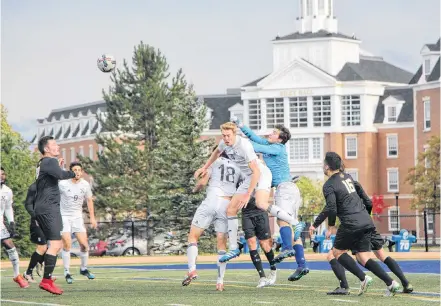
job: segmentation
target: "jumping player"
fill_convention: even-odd
[[[1,196],[0,211],[2,219],[0,225],[0,233],[1,243],[5,249],[12,264],[14,275],[13,279],[21,288],[25,288],[30,287],[28,283],[19,272],[19,256],[15,246],[11,238],[15,237],[15,228],[13,208],[13,193],[11,189],[5,184],[6,180],[6,172],[2,166],[1,168],[0,178],[1,186]],[[10,230],[7,229],[4,223],[4,216],[9,223]]]
[[[70,260],[71,256],[70,252],[71,246],[71,234],[75,233],[77,239],[80,245],[80,255],[81,261],[80,274],[85,276],[89,279],[95,279],[95,277],[87,268],[87,264],[89,253],[89,249],[87,233],[84,223],[83,214],[83,204],[86,199],[90,218],[91,228],[96,228],[97,224],[95,218],[94,211],[94,207],[91,188],[89,183],[82,178],[83,172],[82,165],[76,161],[70,164],[70,170],[74,172],[76,176],[69,180],[60,181],[58,185],[61,193],[61,214],[63,226],[62,233],[63,246],[62,255],[64,270],[64,275],[67,283],[72,285],[73,279],[70,270]]]

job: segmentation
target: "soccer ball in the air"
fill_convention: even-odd
[[[106,54],[104,54],[98,58],[97,63],[98,68],[103,72],[107,73],[113,71],[116,65],[116,61],[114,57],[112,55]]]

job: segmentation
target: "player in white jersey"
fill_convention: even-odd
[[[229,245],[229,251],[219,261],[224,262],[240,255],[237,241],[238,221],[237,214],[239,210],[246,206],[253,192],[255,192],[256,205],[260,208],[267,209],[270,194],[272,177],[271,172],[266,165],[259,161],[250,141],[237,135],[237,125],[231,122],[227,122],[221,126],[222,138],[218,146],[204,166],[195,172],[195,178],[198,178],[201,174],[204,175],[207,170],[223,151],[228,155],[228,156],[239,168],[244,179],[242,184],[238,187],[229,204],[227,210],[228,223]]]
[[[89,279],[94,279],[95,277],[87,268],[87,264],[89,248],[87,234],[83,218],[83,204],[86,199],[89,212],[91,227],[96,228],[97,224],[95,218],[91,187],[89,183],[82,178],[83,171],[81,163],[76,162],[72,162],[69,169],[77,175],[74,179],[59,181],[59,186],[61,198],[60,205],[63,226],[62,235],[63,245],[62,256],[64,267],[64,273],[67,284],[71,284],[73,280],[70,270],[70,264],[71,234],[75,233],[80,246],[80,255],[81,261],[80,274],[85,276]]]
[[[11,189],[5,184],[6,178],[6,173],[3,167],[1,167],[0,179],[1,185],[1,196],[0,211],[2,219],[0,225],[0,233],[1,243],[5,249],[12,264],[14,275],[13,279],[21,288],[25,288],[30,287],[28,283],[19,272],[19,258],[18,253],[13,242],[11,238],[15,236],[15,228],[13,208],[12,209],[13,201],[13,193]],[[10,231],[9,232],[4,223],[4,218],[5,216],[9,224]]]
[[[198,182],[194,190],[195,192],[199,190],[208,183],[207,194],[205,199],[198,208],[193,219],[188,238],[188,246],[187,253],[189,270],[182,284],[184,286],[188,286],[192,280],[197,278],[196,263],[196,259],[198,255],[198,249],[197,242],[204,231],[213,223],[217,237],[218,260],[226,254],[226,242],[228,230],[227,217],[226,213],[229,202],[236,191],[241,174],[239,169],[224,153],[207,169],[207,173]],[[222,263],[218,261],[218,273],[216,290],[220,291],[224,290],[223,280],[226,267],[226,262]]]

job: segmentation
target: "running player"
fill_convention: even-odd
[[[193,219],[188,238],[188,246],[187,253],[189,270],[182,284],[184,286],[188,286],[192,280],[197,279],[196,263],[196,259],[198,255],[198,248],[197,244],[202,233],[213,223],[216,231],[217,238],[218,260],[226,253],[226,243],[228,228],[226,212],[228,204],[235,192],[240,178],[240,169],[232,162],[228,158],[225,154],[222,154],[208,169],[206,175],[201,178],[193,191],[197,192],[204,186],[208,184],[206,197],[197,210]],[[223,291],[224,287],[223,281],[226,268],[226,262],[222,263],[218,261],[218,273],[216,290]],[[217,146],[213,149],[217,150]]]
[[[0,225],[0,229],[1,243],[5,249],[12,264],[14,276],[13,280],[22,288],[30,287],[28,283],[19,272],[19,256],[15,246],[11,238],[16,237],[15,231],[14,214],[12,206],[13,206],[13,193],[11,189],[5,184],[6,180],[6,172],[2,166],[1,169],[0,177],[1,187],[1,196],[0,211],[2,219]],[[9,232],[4,223],[4,216],[9,223]]]
[[[305,261],[303,245],[300,236],[305,227],[305,222],[298,222],[297,216],[301,203],[301,197],[300,192],[297,186],[291,179],[286,144],[290,140],[291,136],[289,129],[281,125],[277,125],[267,139],[258,136],[248,127],[243,124],[240,120],[234,117],[233,121],[250,140],[256,153],[262,153],[264,162],[271,171],[272,175],[272,179],[271,186],[275,188],[275,206],[272,205],[260,208],[268,210],[273,215],[277,217],[277,221],[280,228],[280,234],[283,244],[283,250],[275,259],[275,263],[278,263],[289,257],[295,256],[298,267],[294,273],[288,278],[292,281],[298,280],[309,272]],[[294,248],[292,244],[293,239],[291,225],[295,225],[294,244]]]
[[[388,291],[388,295],[394,295],[400,287],[398,283],[392,279],[388,275],[377,262],[370,258],[372,237],[375,230],[375,226],[354,186],[354,182],[349,175],[341,172],[342,161],[340,156],[334,152],[327,152],[324,162],[324,172],[329,178],[323,186],[323,193],[326,200],[326,206],[309,230],[315,230],[328,216],[329,232],[335,230],[336,215],[340,218],[341,224],[336,236],[333,251],[333,255],[341,265],[357,277],[361,281],[361,285],[358,295],[363,294],[373,282],[372,278],[364,273],[357,265],[353,258],[347,254],[347,249],[356,253],[357,261],[363,266],[385,282]]]
[[[61,197],[61,213],[63,226],[62,233],[63,246],[62,255],[64,270],[64,275],[67,283],[72,285],[73,279],[70,270],[70,260],[71,256],[70,251],[72,242],[70,234],[75,233],[80,246],[80,257],[81,261],[80,274],[85,276],[89,279],[95,279],[95,277],[87,268],[87,264],[89,253],[89,249],[87,233],[84,223],[83,216],[83,204],[86,199],[89,212],[91,227],[96,228],[97,224],[95,218],[94,211],[94,207],[91,188],[89,183],[82,178],[83,172],[82,165],[76,161],[70,164],[70,170],[74,172],[76,176],[69,180],[60,181],[59,186]]]

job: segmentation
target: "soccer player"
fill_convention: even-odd
[[[274,261],[274,254],[272,248],[271,232],[269,222],[268,213],[264,210],[259,209],[256,205],[255,198],[252,196],[246,208],[242,208],[242,228],[245,234],[245,238],[249,247],[251,259],[260,277],[257,288],[274,285],[276,281],[277,271]],[[270,274],[268,279],[263,268],[260,256],[257,250],[257,239],[259,239],[260,244],[270,265]]]
[[[323,186],[323,193],[326,200],[326,206],[309,230],[315,230],[328,216],[329,230],[331,232],[335,230],[335,224],[336,216],[339,217],[341,224],[336,236],[333,251],[333,255],[341,265],[357,277],[361,281],[361,285],[358,295],[362,295],[373,282],[372,278],[364,273],[357,265],[355,261],[351,256],[347,254],[347,250],[353,251],[356,255],[357,261],[363,266],[385,282],[388,291],[388,295],[395,295],[399,288],[399,284],[391,278],[381,267],[377,262],[370,258],[371,248],[371,241],[375,231],[375,227],[372,220],[355,188],[354,183],[350,175],[341,172],[342,161],[340,156],[334,152],[327,152],[325,157],[323,171],[329,178]]]
[[[72,242],[70,234],[75,233],[80,246],[80,260],[81,258],[80,274],[85,276],[89,279],[95,279],[95,277],[87,268],[87,264],[89,252],[88,238],[86,229],[84,225],[83,214],[83,204],[86,199],[90,218],[91,227],[96,228],[97,224],[95,219],[94,210],[94,206],[90,184],[82,178],[83,172],[82,165],[78,162],[71,162],[69,169],[74,172],[76,176],[69,180],[60,181],[58,185],[61,193],[61,214],[63,226],[62,233],[63,248],[62,252],[62,256],[64,268],[64,275],[67,283],[72,285],[73,279],[70,270],[70,260],[71,256],[70,251]]]
[[[275,206],[271,205],[259,206],[260,208],[268,210],[272,215],[277,217],[277,221],[280,228],[280,234],[283,244],[282,252],[275,258],[275,263],[278,263],[289,257],[295,256],[298,267],[294,273],[290,276],[290,280],[294,281],[298,280],[309,272],[305,262],[303,245],[300,236],[305,227],[305,222],[299,222],[297,218],[299,209],[301,204],[301,197],[300,192],[297,186],[291,179],[288,157],[286,149],[286,143],[290,140],[291,136],[289,129],[281,125],[277,125],[267,139],[258,136],[248,127],[243,124],[239,119],[233,117],[233,121],[250,140],[255,152],[263,154],[263,160],[272,173],[272,179],[271,186],[276,188],[274,199],[275,199]],[[294,241],[294,248],[292,242],[293,241],[291,224],[295,226]]]
[[[19,256],[15,246],[11,238],[16,237],[15,230],[14,215],[12,206],[13,204],[13,193],[11,189],[5,184],[6,180],[6,172],[2,166],[1,169],[0,177],[1,189],[1,194],[0,211],[2,219],[0,225],[0,233],[1,243],[5,249],[12,264],[14,276],[13,280],[22,288],[30,287],[28,283],[19,272]],[[7,229],[4,223],[4,215],[9,223],[10,230]]]
[[[198,241],[203,232],[213,223],[216,231],[217,238],[218,260],[226,253],[226,235],[228,232],[228,228],[226,212],[229,203],[236,190],[240,177],[240,169],[223,153],[208,169],[206,175],[201,178],[193,191],[197,192],[204,186],[208,184],[206,197],[197,210],[193,218],[188,239],[188,246],[187,253],[189,270],[185,278],[182,283],[183,286],[188,286],[192,280],[197,279],[196,263],[196,259],[198,255]],[[224,287],[223,281],[226,268],[226,262],[222,263],[218,261],[218,273],[216,290],[223,291]],[[213,150],[217,150],[216,146]]]
[[[59,151],[59,147],[52,136],[43,136],[38,143],[38,148],[43,157],[39,162],[37,169],[37,177],[36,186],[37,192],[34,203],[34,212],[36,220],[43,233],[45,238],[48,242],[49,246],[44,256],[44,273],[43,278],[39,285],[40,288],[54,294],[59,295],[63,293],[62,289],[55,285],[52,275],[55,268],[58,254],[62,246],[61,236],[62,226],[62,220],[60,212],[60,190],[58,185],[58,181],[73,178],[77,175],[72,171],[66,171],[62,170],[63,160],[58,161]]]

